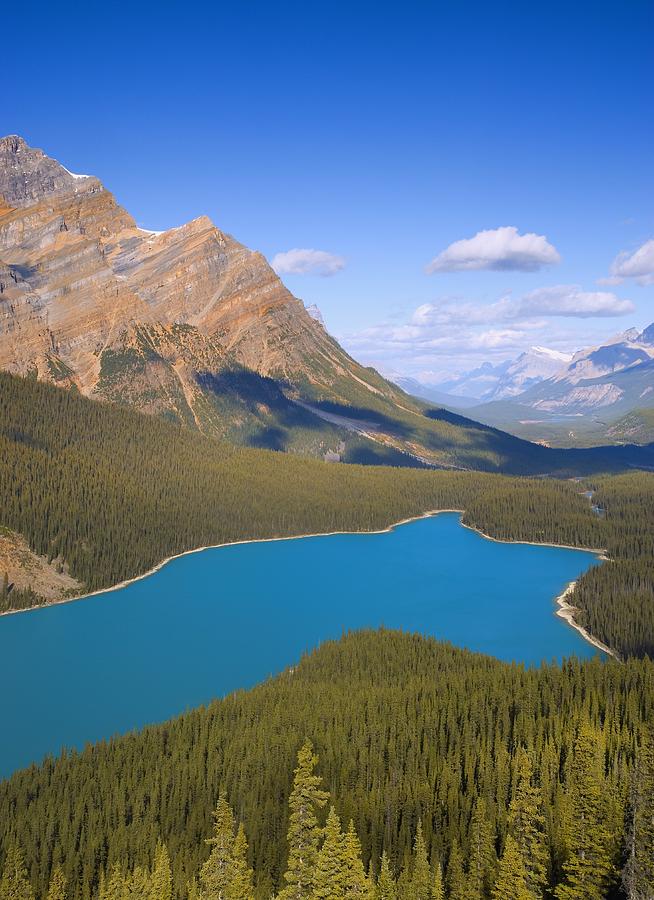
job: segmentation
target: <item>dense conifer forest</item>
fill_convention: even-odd
[[[373,530],[436,508],[464,509],[464,522],[500,539],[541,541],[607,549],[611,561],[581,578],[571,601],[580,608],[579,622],[622,655],[654,653],[654,475],[642,472],[595,478],[590,482],[545,478],[520,478],[471,472],[433,471],[329,464],[269,451],[238,448],[127,409],[87,400],[73,393],[0,372],[0,525],[22,534],[38,554],[65,561],[88,591],[106,587],[146,571],[165,557],[200,546],[243,539],[346,530]],[[30,590],[0,593],[0,607],[7,609],[33,605]],[[596,513],[582,491],[593,488]]]
[[[572,662],[526,670],[414,635],[383,631],[356,633],[326,644],[286,672],[252,690],[237,693],[174,720],[19,772],[0,786],[0,830],[7,897],[31,898],[29,893],[11,893],[20,869],[40,900],[53,882],[66,880],[68,898],[193,898],[307,898],[390,898],[468,900],[651,898],[654,894],[654,747],[650,728],[654,715],[654,664],[648,660]]]

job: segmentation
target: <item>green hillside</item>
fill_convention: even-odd
[[[428,867],[441,863],[450,886],[461,848],[465,895],[450,889],[449,900],[487,900],[509,835],[521,844],[522,864],[529,864],[533,900],[569,883],[582,871],[581,891],[556,897],[591,898],[615,897],[633,822],[636,826],[634,848],[647,866],[654,838],[627,800],[637,787],[645,803],[654,795],[654,764],[646,729],[654,714],[654,665],[649,661],[571,663],[527,670],[417,636],[391,632],[362,632],[326,644],[285,673],[250,691],[240,692],[167,723],[22,771],[0,785],[0,841],[4,857],[11,842],[18,842],[26,856],[33,885],[43,893],[54,865],[62,863],[69,882],[71,900],[92,897],[103,872],[118,863],[123,870],[152,865],[158,838],[165,840],[172,863],[176,899],[189,897],[186,886],[212,850],[204,841],[212,830],[211,813],[221,792],[229,799],[249,838],[248,864],[254,867],[258,900],[267,900],[282,883],[287,861],[288,802],[297,750],[308,737],[319,756],[317,771],[343,823],[352,821],[362,844],[364,864],[376,875],[385,850],[393,876],[411,872],[414,837],[421,821]],[[399,897],[412,897],[405,878]],[[483,858],[484,879],[474,882]],[[479,855],[479,838],[484,834],[484,853]],[[152,897],[137,891],[129,897]]]
[[[610,424],[607,431],[608,436],[614,441],[647,444],[654,442],[654,408],[636,408]]]

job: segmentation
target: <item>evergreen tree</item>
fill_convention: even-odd
[[[418,821],[414,843],[414,847],[410,886],[410,892],[411,900],[430,900],[431,880],[431,872],[422,827],[421,821]]]
[[[543,800],[541,790],[533,784],[533,771],[529,753],[521,746],[516,755],[516,777],[514,794],[510,803],[508,819],[508,832],[516,842],[525,867],[528,887],[535,896],[541,896],[547,881],[548,852],[545,819],[543,813]]]
[[[52,871],[46,900],[66,900],[67,895],[66,886],[66,878],[62,869],[61,866],[55,866]]]
[[[491,894],[493,900],[533,900],[538,896],[530,891],[527,884],[527,873],[520,850],[514,838],[508,834],[503,853],[500,860],[497,878]]]
[[[132,873],[125,878],[125,895],[126,900],[150,900],[151,895],[150,891],[151,887],[149,873],[144,867],[137,866]]]
[[[244,826],[240,823],[234,843],[231,863],[229,871],[229,882],[226,894],[227,900],[253,900],[253,870],[248,866],[247,856],[248,846]]]
[[[430,896],[431,900],[445,900],[445,894],[442,870],[440,862],[436,864],[432,883]]]
[[[127,884],[119,865],[115,863],[108,877],[103,874],[100,881],[99,896],[99,900],[125,900],[127,893]]]
[[[186,886],[186,900],[202,900],[200,891],[197,879],[193,878]]]
[[[230,881],[233,857],[235,824],[233,813],[225,798],[220,796],[213,815],[214,819],[213,836],[206,841],[212,848],[209,858],[203,865],[200,872],[200,884],[203,900],[226,900]]]
[[[368,898],[370,894],[370,883],[365,871],[362,858],[361,845],[352,820],[350,820],[348,828],[343,839],[343,857],[345,869],[345,898]]]
[[[149,895],[150,900],[172,900],[172,877],[170,860],[166,845],[159,841],[156,848],[153,867],[150,878]]]
[[[17,845],[13,845],[8,850],[3,869],[2,877],[0,881],[0,900],[34,900],[35,895],[28,879],[28,874],[22,851]]]
[[[328,814],[323,843],[318,854],[312,896],[313,900],[341,900],[345,897],[346,875],[346,864],[344,856],[344,841],[339,818],[332,806]]]
[[[398,900],[397,886],[390,868],[388,857],[384,850],[381,857],[381,863],[379,876],[377,882],[375,896],[377,900]]]
[[[475,804],[471,821],[470,832],[470,844],[468,868],[467,893],[470,900],[483,900],[487,895],[493,880],[497,861],[494,846],[494,834],[487,818],[485,798],[479,797]]]
[[[467,890],[466,879],[464,874],[462,856],[458,842],[455,838],[452,843],[448,862],[446,884],[447,884],[448,900],[467,900]]]
[[[312,895],[318,852],[318,847],[321,831],[317,817],[317,811],[325,806],[329,795],[322,788],[322,779],[314,773],[318,760],[314,754],[311,742],[307,741],[298,752],[293,788],[289,800],[289,824],[288,835],[289,851],[287,867],[284,877],[287,885],[280,894],[279,900],[304,900]]]
[[[636,761],[630,780],[630,791],[626,843],[626,860],[622,875],[622,884],[628,900],[654,900],[654,730],[650,729],[646,733],[637,752]]]
[[[598,734],[585,724],[579,728],[567,774],[567,813],[564,828],[567,858],[563,866],[564,881],[557,886],[555,894],[558,900],[604,900],[612,868],[609,843],[610,837],[603,820],[601,802],[603,784],[599,766],[598,745]]]
[[[47,900],[66,900],[67,895],[66,888],[66,878],[60,866],[58,866],[53,869],[47,896]]]
[[[412,879],[412,854],[407,852],[397,880],[397,888],[398,896],[404,900],[411,897],[412,887],[411,883]]]

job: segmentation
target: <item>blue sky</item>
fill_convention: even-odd
[[[363,361],[429,378],[488,359],[498,361],[536,343],[566,350],[596,342],[625,328],[654,321],[654,285],[648,268],[654,233],[653,117],[652,108],[654,14],[651,2],[507,3],[405,3],[393,7],[370,3],[164,3],[32,4],[25,13],[15,4],[3,11],[3,30],[15,50],[0,112],[0,133],[19,133],[75,171],[97,174],[143,226],[162,230],[203,214],[270,259],[294,249],[319,251],[330,256],[277,257],[281,269],[311,268],[303,274],[286,271],[283,279],[296,295],[321,307],[329,328]],[[430,275],[426,267],[453,243],[502,228],[516,229],[483,236],[445,254]]]

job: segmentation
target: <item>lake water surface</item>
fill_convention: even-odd
[[[554,613],[554,600],[567,585],[599,560],[589,552],[550,547],[493,542],[460,525],[458,514],[448,513],[402,525],[389,533],[327,536],[229,546],[180,557],[150,576],[121,589],[76,602],[0,618],[0,777],[52,753],[166,718],[238,688],[249,687],[298,660],[303,651],[346,630],[379,625],[424,633],[507,660],[532,664],[568,656],[588,657],[597,652]]]

